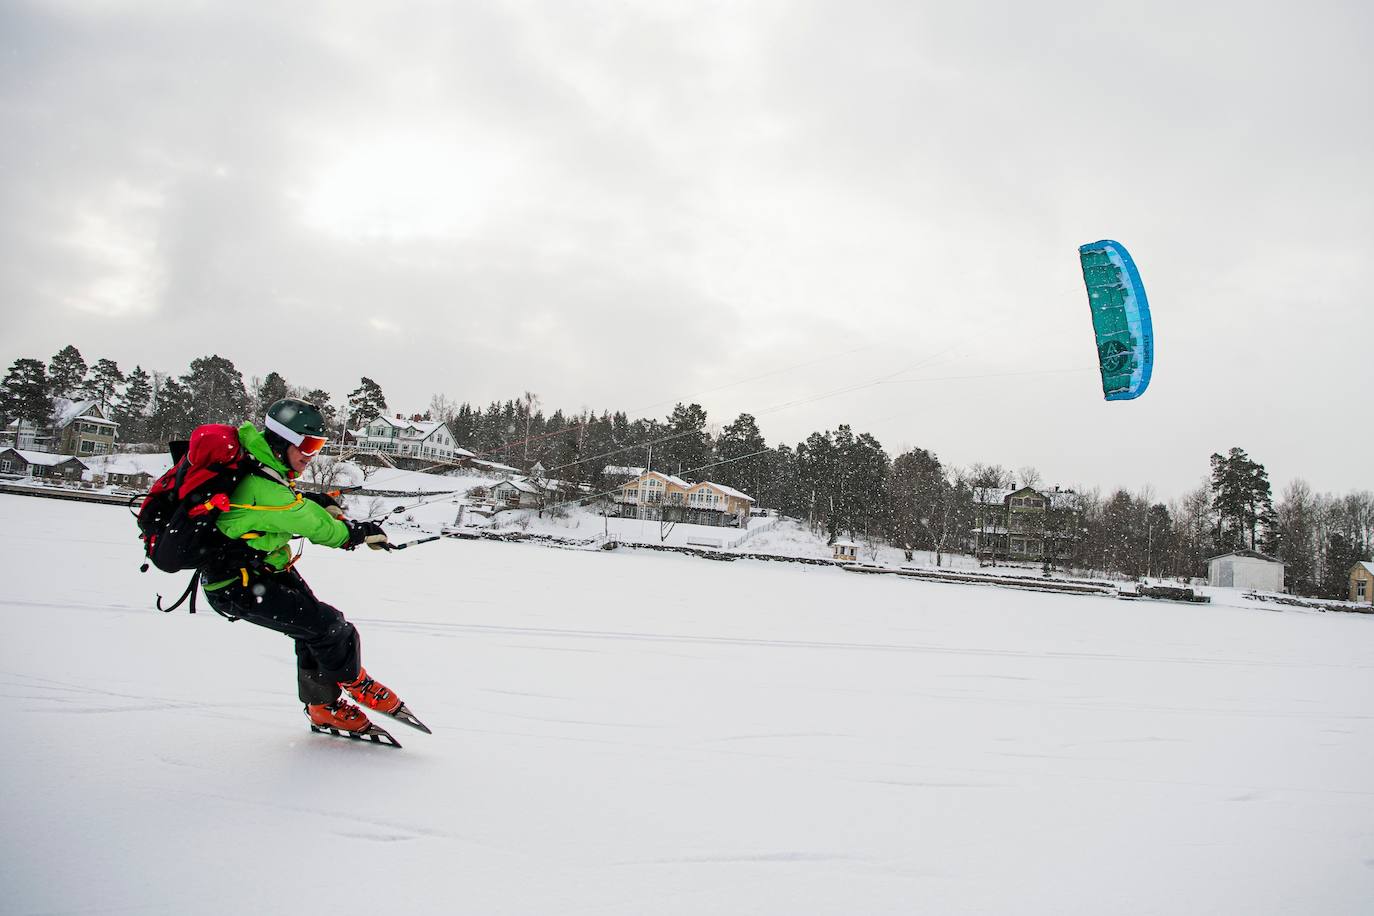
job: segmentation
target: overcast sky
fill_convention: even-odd
[[[677,401],[702,403],[716,424],[753,412],[771,446],[844,423],[874,434],[892,454],[920,445],[952,465],[1036,466],[1048,485],[1144,488],[1171,499],[1203,481],[1209,454],[1239,445],[1268,467],[1277,492],[1296,476],[1323,492],[1371,488],[1374,331],[1369,292],[1374,230],[1374,15],[1366,2],[684,2],[289,3],[89,0],[0,1],[0,294],[5,363],[75,344],[85,356],[181,374],[197,355],[226,355],[249,377],[280,371],[290,382],[346,394],[364,374],[380,382],[394,411],[424,411],[434,393],[479,404],[533,390],[547,407],[613,409],[663,418]],[[1139,401],[1104,403],[1076,247],[1106,237],[1132,251],[1149,293],[1158,343],[1154,382]]]

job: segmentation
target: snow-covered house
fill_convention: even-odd
[[[686,504],[689,510],[718,514],[720,518],[719,524],[737,527],[747,527],[751,507],[756,500],[741,491],[723,484],[707,481],[690,486],[686,494]]]
[[[500,476],[512,476],[520,474],[518,468],[496,462],[483,460],[472,457],[473,453],[463,449],[458,449],[459,459],[463,465],[490,474]]]
[[[1245,588],[1274,592],[1284,592],[1284,562],[1254,550],[1240,550],[1209,558],[1208,563],[1208,585],[1222,587]]]
[[[362,429],[351,433],[355,449],[360,452],[379,452],[391,455],[454,461],[475,457],[473,453],[458,446],[451,431],[443,421],[422,420],[417,416],[407,419],[398,415],[394,417],[378,416]]]
[[[754,499],[734,488],[708,481],[693,484],[676,476],[654,471],[643,471],[637,476],[624,482],[614,491],[613,500],[620,516],[677,521],[694,524],[746,527]]]
[[[132,489],[145,490],[172,466],[171,456],[166,451],[146,454],[122,453],[97,456],[83,460],[88,468],[84,478],[91,482]]]
[[[534,483],[524,478],[516,477],[496,483],[488,489],[490,502],[499,507],[514,508],[538,508],[542,500],[543,490]]]
[[[60,397],[53,400],[53,408],[47,424],[38,426],[21,419],[12,420],[4,432],[4,441],[16,449],[60,453],[78,456],[106,454],[112,450],[117,436],[118,424],[106,416],[105,409],[95,400],[76,401]]]
[[[1359,561],[1351,569],[1349,575],[1349,592],[1348,599],[1353,602],[1374,604],[1374,562]]]
[[[100,477],[105,485],[138,490],[147,490],[156,478],[152,473],[131,461],[113,461],[93,466],[87,476]]]
[[[8,448],[0,452],[0,474],[23,476],[56,480],[81,480],[84,472],[88,470],[87,466],[74,456],[64,455],[46,452]]]
[[[838,562],[847,562],[852,563],[857,561],[858,544],[851,540],[845,539],[839,539],[834,542],[833,547],[833,559]]]
[[[1069,558],[1072,554],[1078,528],[1077,519],[1081,511],[1081,499],[1073,490],[1041,490],[1030,487],[1015,488],[979,488],[974,491],[975,526],[972,531],[974,552],[979,556],[1035,560]]]

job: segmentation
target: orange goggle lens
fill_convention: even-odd
[[[319,453],[327,441],[326,437],[307,435],[303,435],[301,441],[297,447],[302,454],[312,456]]]

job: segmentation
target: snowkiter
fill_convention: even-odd
[[[217,518],[218,531],[252,550],[226,551],[222,559],[206,565],[202,579],[208,602],[220,613],[283,633],[295,641],[299,698],[314,729],[355,736],[387,734],[371,724],[365,713],[341,695],[343,691],[357,703],[425,730],[396,694],[369,676],[361,664],[359,633],[338,609],[319,600],[295,568],[289,541],[299,536],[321,546],[351,550],[364,543],[377,550],[390,548],[386,533],[376,522],[347,520],[338,504],[326,494],[298,493],[294,484],[326,442],[325,420],[316,405],[289,397],[271,404],[262,430],[247,422],[238,429],[239,442],[255,461],[254,470],[238,484],[229,497],[230,509]]]

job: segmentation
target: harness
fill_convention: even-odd
[[[206,584],[206,591],[216,591],[238,581],[245,587],[249,585],[251,576],[269,573],[281,573],[292,569],[303,553],[304,543],[281,569],[270,566],[265,552],[253,549],[244,543],[262,536],[263,532],[250,531],[228,542],[224,552],[227,559],[237,552],[239,565],[237,576]],[[289,511],[295,509],[305,501],[304,497],[295,491],[293,482],[283,478],[271,468],[260,466],[252,472],[274,480],[292,488],[294,501],[280,506],[264,506],[232,503],[225,494],[218,494],[203,504],[206,510],[216,509],[222,512],[237,509],[266,512]],[[164,608],[160,594],[155,606],[165,613],[171,612],[189,600],[188,613],[196,613],[196,594],[204,573],[204,567],[198,567],[183,592],[173,604]],[[240,619],[215,608],[211,608],[231,622]],[[235,565],[232,561],[226,565],[231,569]]]

